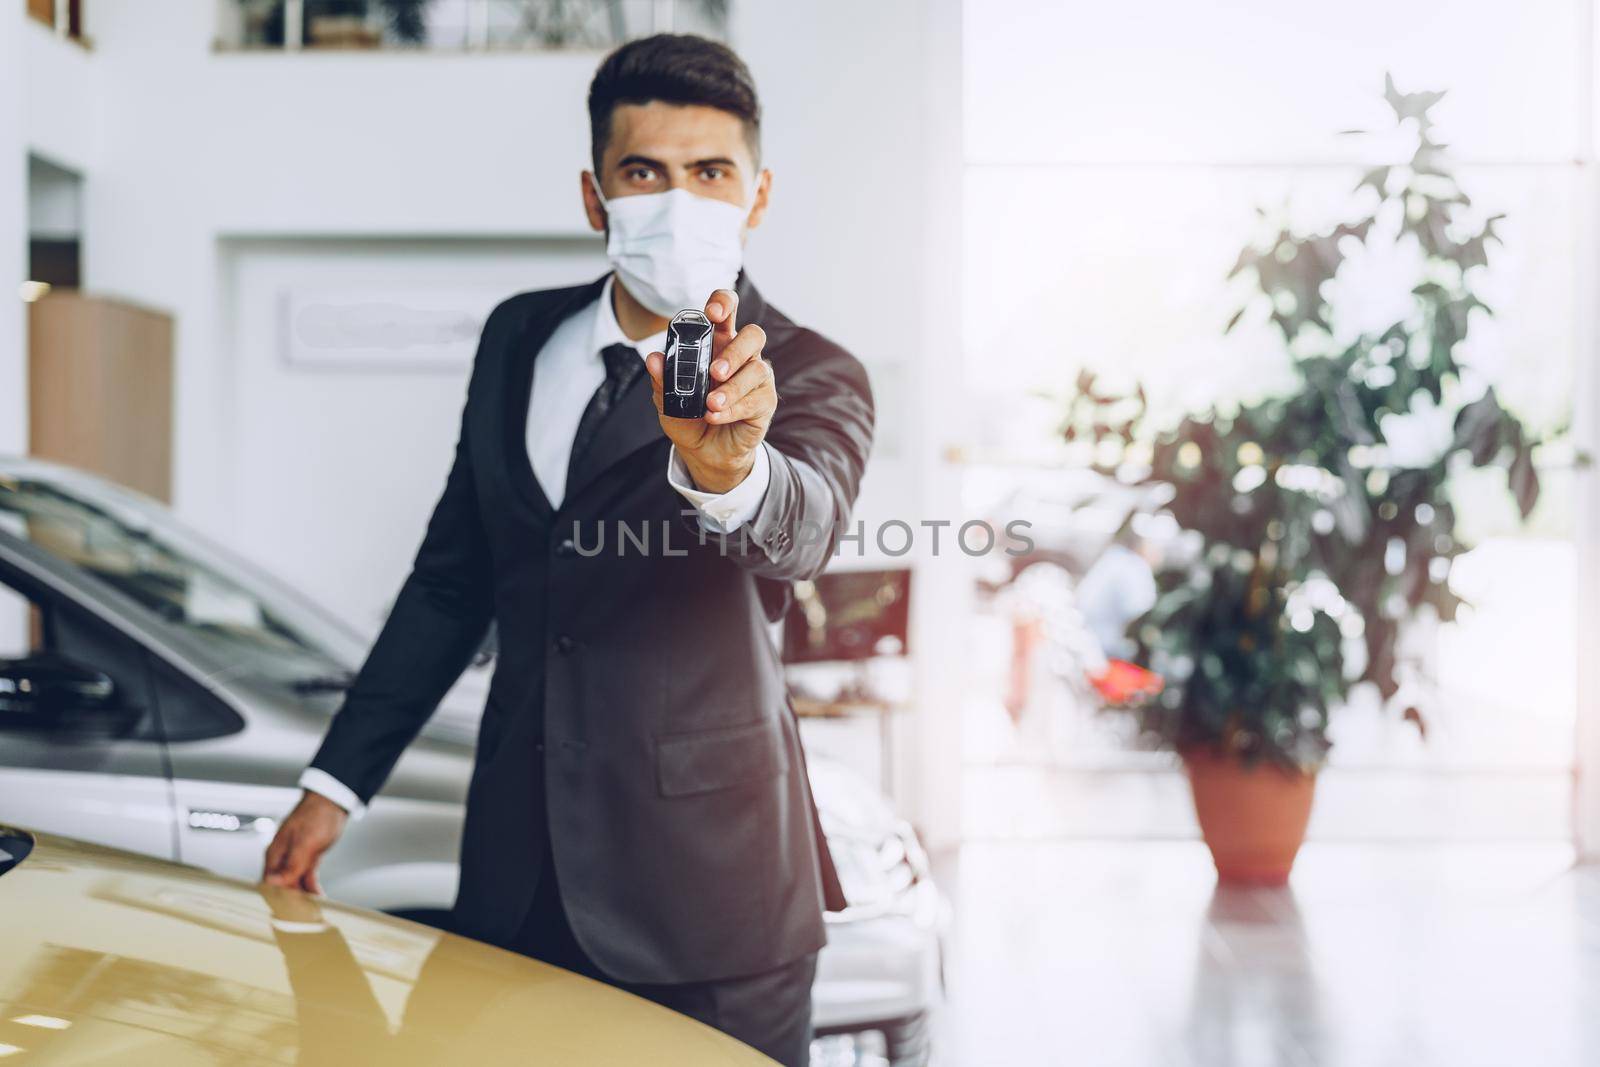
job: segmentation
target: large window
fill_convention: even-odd
[[[1174,415],[1213,403],[1251,400],[1288,385],[1284,344],[1261,319],[1223,333],[1245,293],[1228,275],[1242,248],[1278,219],[1313,227],[1341,217],[1362,175],[1400,150],[1403,131],[1362,138],[1340,135],[1346,129],[1392,130],[1382,94],[1386,72],[1405,90],[1447,89],[1435,112],[1462,186],[1484,210],[1504,213],[1503,244],[1475,285],[1497,316],[1473,324],[1470,355],[1512,410],[1538,431],[1558,430],[1571,420],[1584,327],[1581,282],[1590,241],[1585,189],[1592,56],[1580,46],[1585,6],[1561,0],[1449,6],[1357,0],[1334,11],[1254,0],[1238,4],[1044,5],[1017,1],[966,5],[965,345],[968,389],[1008,418],[980,420],[967,487],[974,508],[1016,495],[1057,503],[1086,495],[1059,431],[1063,399],[1081,368],[1146,382],[1154,408]],[[1414,635],[1410,648],[1429,733],[1359,700],[1335,719],[1335,747],[1312,832],[1326,836],[1568,837],[1576,703],[1574,485],[1570,450],[1542,452],[1544,496],[1528,523],[1520,522],[1499,477],[1462,477],[1454,492],[1468,554],[1457,562],[1451,585],[1472,603],[1457,622]],[[1169,759],[1128,751],[1123,733],[1063,688],[1008,724],[1001,697],[1015,683],[1014,643],[1030,640],[1000,597],[975,641],[991,653],[969,706],[970,832],[992,833],[998,805],[1021,802],[1031,832],[1184,832],[1189,816]],[[1410,296],[1400,277],[1370,272],[1338,300],[1350,312],[1379,315]],[[1103,522],[1089,507],[1074,522]]]

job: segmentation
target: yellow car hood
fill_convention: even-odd
[[[376,913],[231,881],[193,869],[36,833],[32,852],[0,877],[0,1067],[26,1063],[131,1065],[286,1064],[303,1065],[546,1064],[558,1067],[770,1067],[771,1061],[725,1035],[631,995],[517,955]]]

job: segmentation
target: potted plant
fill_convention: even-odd
[[[1459,601],[1449,585],[1451,562],[1464,551],[1449,486],[1462,465],[1501,467],[1524,519],[1540,497],[1533,435],[1502,406],[1493,387],[1463,361],[1461,342],[1490,309],[1473,294],[1474,278],[1489,260],[1500,216],[1481,216],[1450,174],[1428,115],[1443,93],[1400,93],[1389,79],[1385,96],[1402,128],[1417,139],[1408,161],[1374,168],[1359,181],[1355,216],[1325,231],[1299,232],[1285,224],[1268,241],[1245,248],[1230,276],[1248,276],[1256,290],[1225,329],[1256,313],[1269,318],[1294,369],[1292,390],[1234,408],[1214,407],[1156,425],[1143,387],[1111,391],[1089,372],[1080,376],[1068,408],[1065,437],[1090,446],[1098,470],[1124,481],[1162,487],[1188,550],[1160,565],[1155,606],[1129,626],[1141,661],[1167,681],[1159,696],[1129,709],[1144,740],[1180,753],[1191,781],[1199,822],[1223,880],[1279,884],[1287,878],[1309,817],[1316,774],[1329,749],[1329,714],[1365,685],[1421,727],[1421,710],[1402,696],[1398,642],[1406,627],[1454,619]],[[1329,284],[1348,258],[1397,246],[1411,252],[1419,267],[1404,314],[1376,330],[1340,330]]]

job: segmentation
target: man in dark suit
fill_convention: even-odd
[[[872,440],[873,402],[864,370],[852,356],[769,306],[741,270],[742,243],[767,210],[771,175],[759,166],[759,107],[749,71],[726,47],[698,38],[660,35],[623,46],[601,64],[589,92],[594,172],[582,175],[583,204],[593,228],[605,231],[612,273],[585,286],[517,295],[500,305],[486,322],[471,377],[453,469],[392,613],[301,783],[306,791],[266,853],[266,881],[316,892],[318,860],[369,801],[495,622],[501,651],[481,726],[467,809],[455,920],[460,931],[602,979],[704,1020],[788,1064],[806,1063],[815,957],[824,941],[823,909],[844,904],[812,802],[797,731],[768,624],[783,611],[791,581],[815,577],[830,559],[853,505]],[[714,327],[712,390],[703,419],[663,417],[661,348],[668,317],[681,308],[702,309]]]

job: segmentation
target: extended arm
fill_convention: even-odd
[[[874,408],[870,387],[861,365],[840,348],[812,335],[804,352],[792,344],[786,361],[781,404],[773,367],[761,356],[767,337],[756,324],[733,330],[737,295],[722,289],[707,303],[706,314],[718,327],[712,377],[720,383],[708,398],[708,411],[702,420],[662,419],[663,428],[673,443],[673,463],[681,462],[697,489],[728,495],[754,477],[764,488],[755,512],[726,538],[726,555],[756,575],[781,580],[807,579],[821,572],[833,554],[858,493],[873,436]],[[661,407],[661,356],[652,353],[649,363],[658,411]]]

